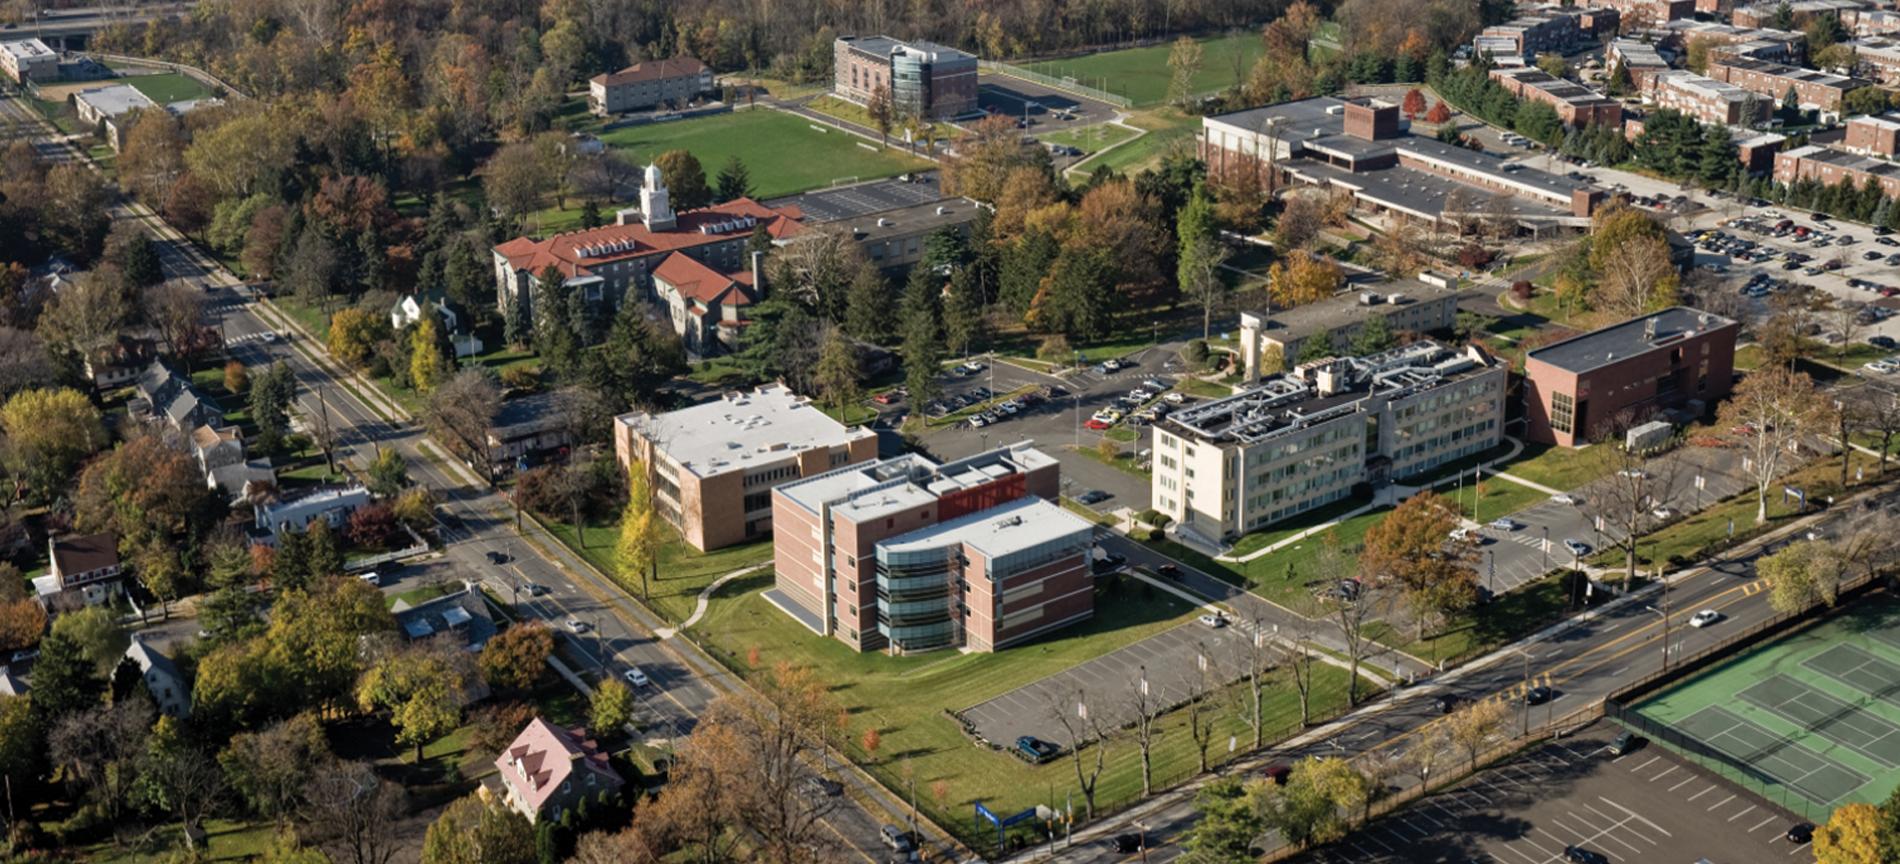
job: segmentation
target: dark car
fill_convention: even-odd
[[[1095,570],[1099,573],[1113,572],[1122,568],[1127,562],[1126,556],[1116,553],[1110,553],[1101,558],[1097,559],[1093,562]]]
[[[1110,841],[1113,849],[1118,853],[1131,853],[1141,851],[1143,846],[1143,839],[1141,834],[1133,833],[1115,835]]]
[[[818,775],[813,775],[806,780],[807,788],[812,792],[827,797],[837,797],[843,794],[844,788],[841,783]]]
[[[1450,714],[1454,709],[1457,701],[1456,697],[1450,694],[1441,694],[1432,700],[1433,709],[1440,714]]]
[[[1540,685],[1532,688],[1525,693],[1525,702],[1530,705],[1538,705],[1550,701],[1553,695],[1553,691],[1549,687]]]
[[[1565,860],[1571,864],[1609,864],[1607,857],[1600,853],[1577,846],[1566,846],[1564,850]]]
[[[1107,493],[1101,490],[1087,490],[1075,499],[1080,503],[1086,505],[1093,505],[1109,499],[1111,496]]]
[[[1291,767],[1284,763],[1275,762],[1269,765],[1264,771],[1265,776],[1276,785],[1285,785],[1290,777]]]
[[[1883,335],[1876,335],[1866,340],[1870,345],[1887,350],[1892,350],[1900,348],[1900,342],[1890,337]]]
[[[1037,763],[1046,762],[1060,754],[1060,749],[1057,745],[1032,736],[1025,735],[1018,738],[1015,743],[1019,752]]]
[[[1626,730],[1615,737],[1606,750],[1613,756],[1621,756],[1633,751],[1636,747],[1640,746],[1642,739],[1633,732]]]
[[[506,563],[510,560],[510,556],[503,552],[491,550],[486,553],[487,558],[491,564],[501,565]]]
[[[1802,845],[1811,842],[1815,826],[1810,823],[1803,822],[1794,825],[1789,828],[1785,836],[1788,842],[1798,845]]]
[[[1156,570],[1159,575],[1170,580],[1178,581],[1182,579],[1182,572],[1178,566],[1172,563],[1159,565]]]

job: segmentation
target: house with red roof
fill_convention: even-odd
[[[667,309],[674,329],[689,353],[703,355],[737,349],[737,337],[748,321],[744,315],[759,298],[754,291],[760,277],[756,270],[724,273],[706,265],[683,253],[675,253],[664,259],[652,275],[656,297]]]
[[[565,287],[581,293],[587,302],[603,304],[606,318],[631,298],[670,305],[655,293],[654,272],[672,257],[680,256],[757,290],[756,274],[746,272],[755,266],[745,252],[749,239],[760,227],[776,243],[797,235],[801,214],[796,207],[769,207],[747,197],[675,215],[658,166],[646,167],[639,208],[620,211],[615,224],[556,235],[540,240],[522,236],[492,248],[499,309],[533,319],[540,277],[551,267],[562,274]]]
[[[562,729],[536,716],[495,760],[504,802],[532,822],[559,820],[562,814],[605,792],[610,797],[618,792],[625,781],[611,765],[607,756],[582,728]]]

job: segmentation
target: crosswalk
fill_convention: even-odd
[[[260,331],[231,337],[224,341],[227,348],[248,343],[261,342],[274,343],[279,339],[274,331]]]

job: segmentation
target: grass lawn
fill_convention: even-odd
[[[1340,518],[1365,503],[1355,499],[1341,501],[1304,513],[1283,521],[1272,528],[1243,535],[1234,545],[1230,554],[1239,557],[1264,548],[1309,528]]]
[[[670,621],[682,621],[691,615],[698,593],[719,576],[737,569],[769,563],[772,555],[772,543],[768,540],[701,553],[673,535],[669,539],[657,568],[657,577],[648,583],[645,599],[647,605]],[[548,519],[541,520],[556,537],[636,598],[643,597],[638,575],[627,578],[619,576],[614,550],[618,536],[618,517],[612,522],[589,522],[585,535],[586,544],[579,543],[572,525]]]
[[[719,591],[705,620],[689,632],[731,666],[750,676],[746,656],[756,648],[761,669],[783,662],[816,670],[848,714],[847,752],[894,789],[907,789],[906,772],[915,778],[918,805],[940,824],[976,845],[994,843],[994,829],[973,824],[972,802],[982,801],[993,812],[1007,815],[1038,804],[1061,806],[1075,786],[1073,768],[1068,758],[1033,767],[1007,754],[978,749],[945,712],[964,709],[1189,620],[1195,608],[1165,593],[1125,579],[1115,594],[1099,597],[1094,618],[1035,642],[994,653],[962,654],[947,651],[902,657],[857,652],[838,641],[813,634],[764,599],[758,589],[770,583],[770,574],[762,573]],[[1153,754],[1156,782],[1176,782],[1198,770],[1184,716],[1167,716]],[[1097,796],[1098,808],[1133,798],[1140,790],[1138,749],[1125,737],[1111,742]],[[1265,698],[1269,741],[1290,734],[1298,719],[1298,700],[1290,684],[1276,682]],[[1322,665],[1314,713],[1329,713],[1343,700],[1344,674]],[[1210,754],[1225,754],[1224,740],[1231,734],[1250,741],[1234,710],[1221,709]],[[859,747],[864,728],[877,727],[882,741],[873,758]],[[1073,796],[1078,812],[1084,805],[1079,791]],[[1058,727],[1045,737],[1061,739]]]
[[[121,79],[118,83],[130,85],[149,98],[161,105],[209,97],[211,92],[196,80],[182,73],[162,73],[150,75],[131,76]]]
[[[1752,371],[1761,367],[1767,360],[1765,351],[1759,344],[1750,344],[1737,348],[1734,357],[1734,366],[1737,370]]]
[[[1151,472],[1137,467],[1136,457],[1134,448],[1124,447],[1119,449],[1117,455],[1112,459],[1105,457],[1095,444],[1078,448],[1068,448],[1088,458],[1145,480],[1151,480]]]
[[[853,179],[868,180],[928,167],[929,163],[894,150],[865,149],[876,145],[837,130],[822,132],[812,129],[809,121],[790,114],[761,109],[653,124],[623,127],[601,134],[601,140],[643,165],[667,150],[686,149],[695,155],[710,177],[717,173],[729,157],[736,156],[746,164],[754,185],[754,197],[761,199],[780,197]]]
[[[1233,394],[1232,388],[1218,383],[1206,381],[1198,378],[1187,378],[1177,382],[1174,389],[1192,396],[1208,399],[1215,399],[1224,398]]]
[[[1479,656],[1561,618],[1569,608],[1566,602],[1564,577],[1560,574],[1552,574],[1501,596],[1488,605],[1474,607],[1451,620],[1446,627],[1420,641],[1414,630],[1396,628],[1383,622],[1377,622],[1368,629],[1375,640],[1432,663],[1443,661],[1450,665]]]
[[[80,123],[72,108],[64,102],[55,102],[32,97],[26,97],[29,102],[61,132],[65,134],[73,134],[80,131]]]
[[[1678,565],[1700,559],[1721,549],[1773,528],[1785,520],[1800,515],[1797,500],[1782,500],[1781,487],[1790,486],[1806,490],[1812,502],[1843,493],[1840,484],[1841,463],[1837,455],[1822,458],[1777,480],[1770,489],[1767,504],[1767,523],[1758,526],[1755,521],[1758,507],[1756,493],[1752,488],[1650,534],[1637,543],[1637,567],[1649,567],[1655,562],[1677,561]],[[1850,464],[1849,486],[1855,486],[1851,469],[1864,469],[1866,482],[1877,482],[1877,465],[1874,457],[1855,451]],[[1626,561],[1621,549],[1607,548],[1593,559],[1606,566],[1620,566]],[[1729,533],[1732,521],[1734,534]]]
[[[1078,128],[1068,129],[1037,135],[1038,139],[1043,142],[1073,146],[1088,154],[1095,153],[1135,136],[1135,130],[1119,125],[1102,123]]]
[[[1561,490],[1575,489],[1610,472],[1615,467],[1608,451],[1595,446],[1576,449],[1527,442],[1518,459],[1500,467],[1502,471],[1530,481]]]
[[[1481,482],[1475,497],[1469,483],[1462,488],[1441,488],[1437,490],[1441,495],[1453,498],[1463,516],[1482,522],[1486,522],[1530,507],[1548,498],[1547,494],[1521,484],[1497,478],[1488,478]]]
[[[249,861],[257,859],[270,847],[277,827],[269,822],[251,824],[216,818],[205,820],[201,826],[206,835],[202,849],[208,861]],[[181,828],[175,819],[155,826],[141,848],[115,848],[104,843],[84,850],[86,859],[105,864],[132,864],[160,859],[155,852],[161,850],[183,850],[184,844]]]
[[[739,387],[751,382],[752,378],[751,374],[740,367],[736,361],[728,357],[716,357],[711,359],[695,364],[685,377],[692,381],[710,386],[725,388]]]
[[[448,584],[424,585],[394,594],[385,595],[385,604],[387,608],[393,608],[399,600],[413,607],[432,599],[443,596],[453,590]]]
[[[1078,166],[1087,171],[1092,171],[1099,166],[1105,166],[1114,171],[1132,174],[1156,161],[1173,147],[1191,148],[1194,131],[1198,128],[1198,121],[1172,108],[1166,108],[1134,113],[1127,122],[1148,131],[1142,137],[1118,147]]]
[[[1057,77],[1073,77],[1080,84],[1124,96],[1138,105],[1158,104],[1168,99],[1171,74],[1167,61],[1173,45],[1164,43],[1157,45],[1096,53],[1079,57],[1033,62],[1022,65],[1033,71]],[[1201,39],[1203,59],[1197,74],[1191,79],[1190,88],[1196,95],[1216,91],[1237,84],[1236,74],[1245,77],[1262,50],[1259,33],[1241,32],[1228,35]]]

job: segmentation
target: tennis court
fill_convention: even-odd
[[[1755,648],[1677,684],[1631,709],[1632,718],[1661,744],[1682,753],[1793,809],[1823,816],[1834,807],[1852,802],[1878,803],[1900,784],[1900,601],[1870,597],[1825,623]]]

